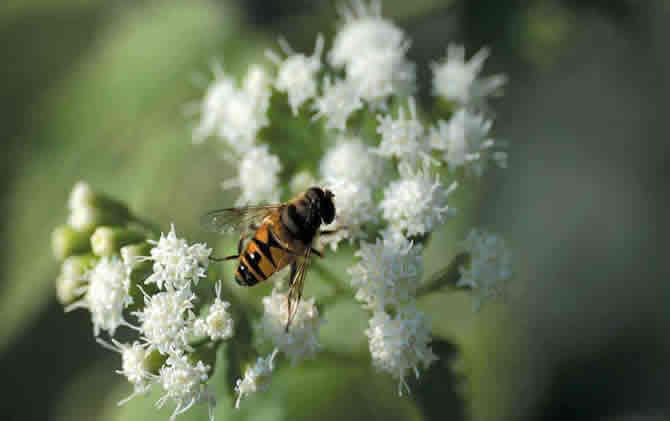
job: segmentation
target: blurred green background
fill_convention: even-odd
[[[667,127],[670,92],[670,2],[661,0],[451,0],[383,1],[383,8],[413,39],[410,57],[417,62],[423,101],[429,100],[430,62],[443,56],[448,42],[464,42],[470,54],[484,44],[493,48],[486,72],[510,75],[505,97],[495,103],[497,136],[509,142],[510,169],[491,172],[482,189],[481,208],[469,218],[505,235],[515,251],[518,274],[506,302],[472,315],[466,300],[436,295],[422,303],[434,320],[437,347],[443,355],[456,355],[444,339],[457,338],[461,355],[426,372],[411,398],[397,398],[395,385],[381,374],[371,375],[370,363],[327,356],[281,372],[270,390],[233,415],[240,419],[327,419],[624,420],[670,418],[670,286],[670,270],[665,257],[670,211],[670,140]],[[198,84],[213,58],[221,58],[227,71],[239,74],[282,34],[298,51],[310,51],[318,31],[331,36],[337,28],[333,1],[193,1],[5,0],[0,7],[0,135],[2,139],[0,214],[0,372],[3,376],[0,410],[2,420],[167,420],[170,411],[151,408],[157,393],[117,410],[114,403],[130,392],[117,375],[118,357],[95,345],[87,312],[65,314],[55,299],[53,282],[59,270],[48,245],[51,228],[65,220],[67,195],[73,183],[81,179],[129,203],[133,209],[166,227],[173,221],[188,238],[214,241],[196,226],[201,212],[231,202],[219,189],[219,182],[231,174],[210,146],[195,147],[190,144],[191,121],[183,113],[183,105],[201,97],[204,87]],[[203,410],[197,410],[182,419],[206,419]],[[221,411],[231,404],[223,398]],[[428,258],[441,252],[433,248]]]

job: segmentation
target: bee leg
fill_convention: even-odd
[[[323,253],[322,252],[315,249],[316,248],[311,248],[311,252],[315,254],[316,255],[321,258],[323,257]]]
[[[242,254],[243,244],[244,239],[246,235],[244,234],[243,233],[240,237],[238,244],[238,256]]]
[[[209,259],[215,262],[220,262],[237,259],[241,256],[238,254],[239,255],[234,255],[222,257],[214,257],[210,256]]]
[[[289,285],[290,286],[292,285],[296,275],[297,271],[297,266],[298,266],[296,262],[293,262],[290,266]]]
[[[298,266],[296,262],[293,262],[290,267],[289,283],[289,287],[292,285],[294,281],[297,274],[297,270]],[[287,297],[287,305],[289,317],[290,317],[291,313],[291,301],[289,297]],[[290,322],[290,318],[289,318],[285,327],[285,332],[289,331]]]

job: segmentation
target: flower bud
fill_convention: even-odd
[[[129,293],[133,299],[133,303],[128,307],[132,311],[141,311],[144,307],[143,294],[140,286],[147,295],[153,295],[159,291],[158,287],[154,283],[145,284],[145,280],[153,273],[153,262],[144,258],[150,256],[152,245],[146,242],[141,242],[121,247],[120,252],[123,262],[128,268],[130,273],[129,277],[131,282]]]
[[[81,181],[74,186],[70,196],[68,204],[71,211],[74,212],[83,208],[95,208],[121,216],[124,219],[129,219],[130,212],[126,205],[106,195],[93,190],[88,183]]]
[[[78,181],[74,186],[71,192],[68,204],[71,211],[78,208],[91,206],[95,199],[95,194],[91,188],[89,184],[83,181]]]
[[[52,252],[57,259],[62,260],[75,254],[84,253],[90,251],[89,232],[81,231],[74,229],[71,226],[63,225],[55,228],[52,234]]]
[[[61,267],[61,272],[56,281],[56,287],[57,297],[60,303],[64,305],[68,305],[74,302],[82,295],[80,288],[86,283],[85,276],[88,271],[94,266],[97,260],[93,255],[83,255],[81,256],[71,256],[65,259]]]
[[[85,206],[72,209],[68,219],[68,225],[75,229],[82,231],[91,231],[95,229],[95,227],[103,225],[121,225],[127,222],[128,218],[126,214],[90,206]]]
[[[80,181],[74,186],[69,199],[68,204],[70,211],[68,224],[74,228],[82,231],[91,230],[97,226],[104,225],[120,225],[128,221],[131,216],[129,209],[122,203],[107,196],[94,191],[86,182]]]
[[[122,228],[116,228],[104,226],[97,228],[90,238],[91,246],[93,253],[99,256],[109,256],[118,252],[123,246],[143,240],[144,236],[140,233],[135,231]]]

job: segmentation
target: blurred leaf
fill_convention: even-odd
[[[72,383],[62,390],[56,405],[50,412],[50,419],[54,421],[84,421],[98,419],[108,405],[113,405],[109,398],[116,398],[116,394],[108,395],[111,391],[123,382],[123,378],[113,372],[110,366],[111,359],[107,358],[84,370]],[[119,359],[115,357],[115,362],[118,363]]]
[[[374,372],[369,362],[360,362],[352,360],[327,358],[322,353],[317,361],[302,362],[297,366],[286,366],[272,379],[266,392],[257,393],[242,403],[240,414],[242,419],[252,419],[311,420],[317,418],[322,421],[346,419],[350,421],[389,420],[420,420],[421,417],[410,397],[398,397],[397,392],[397,383],[386,374]]]
[[[370,318],[370,314],[364,310],[359,303],[355,302],[351,299],[340,299],[326,308],[323,312],[323,316],[326,322],[322,326],[320,330],[321,343],[325,349],[335,352],[367,356],[368,348],[368,343],[364,331],[368,326],[367,320]]]

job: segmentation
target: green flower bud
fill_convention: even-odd
[[[62,260],[70,256],[90,251],[90,244],[89,240],[90,232],[80,231],[66,225],[55,227],[52,233],[52,251],[54,255],[58,260]]]
[[[91,246],[93,253],[99,256],[109,256],[118,252],[123,246],[141,241],[144,239],[144,235],[136,231],[123,228],[119,228],[103,226],[97,228],[90,238]]]
[[[81,287],[86,284],[85,274],[96,265],[97,257],[90,255],[84,255],[82,256],[72,256],[65,259],[61,267],[61,272],[56,281],[56,291],[59,302],[64,305],[69,305],[81,297]]]
[[[94,208],[117,215],[126,220],[130,218],[131,213],[125,204],[106,195],[93,190],[88,183],[81,181],[74,186],[69,199],[69,207],[72,212],[82,208]]]
[[[131,283],[129,293],[133,300],[133,304],[129,306],[130,311],[139,311],[143,309],[144,305],[144,296],[140,287],[150,296],[158,292],[157,284],[144,284],[144,282],[153,272],[153,262],[141,258],[149,256],[153,245],[145,242],[127,245],[120,249],[120,253],[123,261],[130,271],[130,279]]]
[[[92,190],[88,184],[84,182],[79,182],[73,187],[68,204],[70,211],[68,224],[74,228],[82,231],[89,230],[93,230],[96,226],[105,225],[120,225],[124,224],[131,219],[131,214],[126,205],[105,195],[99,193]]]
[[[93,231],[97,226],[106,225],[123,225],[128,221],[128,217],[126,214],[114,212],[110,210],[89,206],[85,206],[72,209],[68,219],[68,225],[80,231]]]

